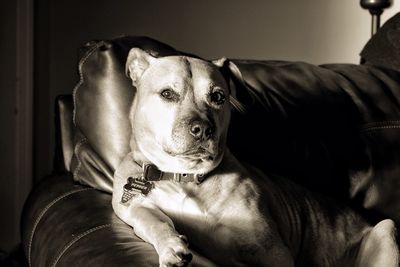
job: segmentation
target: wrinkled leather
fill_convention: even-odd
[[[22,242],[30,266],[113,266],[158,266],[158,258],[154,248],[134,235],[132,228],[121,221],[114,213],[111,206],[111,195],[91,188],[75,184],[70,173],[62,175],[50,176],[41,180],[26,202],[22,219]]]
[[[367,43],[359,55],[362,57],[362,61],[366,64],[374,65],[392,69],[395,70],[400,71],[400,12],[389,19],[378,31]]]
[[[56,142],[55,163],[54,170],[59,171],[70,171],[71,164],[71,160],[73,155],[73,144],[74,126],[72,122],[73,108],[73,103],[71,95],[62,95],[57,97],[56,102]]]
[[[74,154],[71,161],[71,167],[74,179],[74,180],[86,185],[88,185],[92,187],[109,193],[112,192],[113,182],[113,171],[107,163],[93,149],[87,138],[83,135],[79,129],[75,128],[74,133]]]
[[[296,181],[315,191],[346,200],[350,200],[354,206],[367,209],[371,216],[380,216],[393,218],[399,223],[400,191],[398,174],[400,174],[399,159],[400,130],[398,126],[400,117],[400,74],[393,70],[372,66],[348,65],[341,64],[317,66],[299,62],[253,61],[234,61],[248,87],[238,87],[238,99],[243,102],[248,111],[245,115],[234,113],[231,125],[229,146],[241,160],[248,161],[267,172],[273,172]],[[260,124],[264,124],[264,130],[260,130]]]

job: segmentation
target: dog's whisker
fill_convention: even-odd
[[[238,111],[243,114],[247,112],[245,106],[241,103],[234,97],[231,95],[229,99],[230,104]]]

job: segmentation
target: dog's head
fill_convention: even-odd
[[[228,85],[220,70],[224,63],[224,59],[212,62],[185,56],[172,56],[160,58],[156,58],[141,49],[133,48],[129,53],[126,65],[126,71],[137,90],[130,114],[130,120],[133,130],[131,142],[131,148],[133,152],[139,153],[163,171],[182,173],[207,173],[214,169],[221,161],[225,150],[227,132],[230,118],[229,91]]]

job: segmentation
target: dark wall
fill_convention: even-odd
[[[0,159],[0,212],[1,216],[0,225],[0,250],[12,250],[19,241],[19,227],[20,217],[23,205],[32,185],[32,98],[32,32],[31,28],[32,22],[32,12],[30,0],[0,1],[0,34],[2,38],[0,44]]]
[[[15,242],[19,238],[18,228],[13,226],[18,224],[17,215],[20,212],[15,209],[15,203],[16,173],[15,169],[16,147],[16,107],[15,103],[16,95],[16,51],[16,5],[13,1],[6,4],[3,0],[0,3],[0,14],[1,36],[7,36],[8,40],[0,42],[0,50],[1,64],[8,67],[1,67],[0,76],[0,160],[0,168],[1,172],[0,183],[0,210],[2,219],[0,222],[0,249],[11,249],[13,244],[9,244],[9,240]]]

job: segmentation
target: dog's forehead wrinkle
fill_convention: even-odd
[[[193,77],[192,68],[191,63],[187,57],[183,57],[183,59],[187,72],[187,78],[190,79]]]
[[[161,78],[151,82],[154,83],[159,87],[171,87],[175,90],[182,96],[186,95],[187,91],[193,91],[192,84],[192,72],[189,61],[186,57],[178,56],[171,56],[169,57],[162,58],[153,66],[154,72],[154,76],[163,78]]]
[[[224,86],[223,82],[216,67],[209,62],[200,59],[184,56],[169,56],[161,59],[154,67],[157,67],[157,76],[163,75],[165,80],[170,79],[172,84],[174,82],[177,90],[190,90],[188,91],[199,90],[203,91],[211,89],[213,85]]]
[[[193,72],[193,80],[197,83],[199,87],[204,88],[210,90],[215,86],[224,87],[226,87],[226,83],[222,75],[218,69],[214,65],[209,62],[202,60],[192,58],[190,62],[191,62],[191,68],[195,71],[191,71]]]

